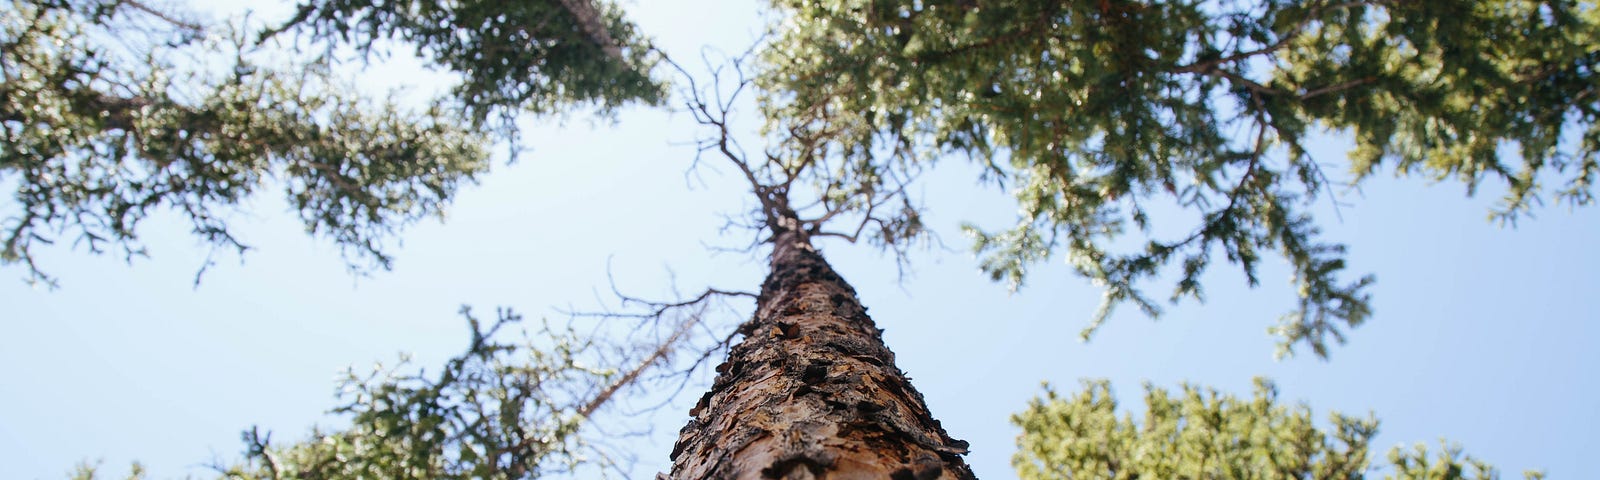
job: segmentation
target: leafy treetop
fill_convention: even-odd
[[[1593,1],[1218,0],[1135,1],[1123,0],[778,0],[777,36],[762,58],[769,66],[759,84],[771,132],[812,131],[787,151],[827,150],[848,157],[838,182],[870,185],[895,164],[926,163],[954,152],[986,165],[992,179],[1008,185],[1021,206],[1016,226],[996,233],[969,226],[988,274],[1020,287],[1030,266],[1061,252],[1076,272],[1106,287],[1104,303],[1083,335],[1088,337],[1119,303],[1132,302],[1154,316],[1160,307],[1140,289],[1141,281],[1169,267],[1182,270],[1169,299],[1204,298],[1199,278],[1218,251],[1242,269],[1253,286],[1263,252],[1276,251],[1292,265],[1299,304],[1272,330],[1281,337],[1280,355],[1302,342],[1324,357],[1329,343],[1370,316],[1369,276],[1346,282],[1343,246],[1321,240],[1308,207],[1334,184],[1305,144],[1312,134],[1329,130],[1355,138],[1347,169],[1355,184],[1381,170],[1464,182],[1471,192],[1486,180],[1504,184],[1506,195],[1490,216],[1509,223],[1549,196],[1570,205],[1590,205],[1600,165],[1600,75],[1600,10]],[[1145,242],[1131,249],[1112,243],[1132,232]]]
[[[1128,411],[1120,418],[1108,381],[1085,382],[1083,391],[1065,398],[1047,387],[1045,397],[1032,399],[1026,409],[1011,418],[1022,429],[1013,463],[1021,480],[1068,479],[1213,478],[1270,480],[1309,479],[1361,479],[1369,475],[1369,445],[1378,428],[1378,420],[1331,413],[1328,431],[1317,428],[1306,405],[1280,405],[1274,385],[1258,377],[1252,397],[1245,399],[1185,383],[1179,395],[1146,384],[1144,415],[1136,420]],[[1398,480],[1493,480],[1499,475],[1489,464],[1461,454],[1459,447],[1447,445],[1432,458],[1421,444],[1409,449],[1394,447],[1387,457],[1392,474],[1383,477]],[[1544,478],[1541,472],[1526,472],[1527,479]]]

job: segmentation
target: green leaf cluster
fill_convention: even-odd
[[[1012,422],[1022,429],[1013,463],[1023,480],[1070,479],[1251,479],[1255,480],[1362,479],[1375,471],[1370,467],[1369,448],[1379,423],[1374,417],[1358,418],[1331,413],[1327,429],[1316,426],[1306,405],[1280,405],[1274,385],[1258,377],[1252,397],[1242,398],[1186,383],[1178,394],[1146,384],[1145,411],[1137,420],[1130,412],[1118,416],[1116,400],[1107,381],[1084,382],[1083,390],[1067,398],[1047,387],[1045,396],[1033,399],[1025,410],[1012,416]],[[1486,463],[1461,454],[1461,449],[1447,444],[1434,456],[1420,444],[1411,449],[1396,447],[1389,452],[1386,479],[1405,480],[1491,480],[1499,477],[1495,469]],[[1527,472],[1527,479],[1543,478],[1541,473]]]
[[[1259,261],[1270,251],[1282,256],[1293,269],[1298,304],[1273,331],[1281,337],[1280,355],[1302,342],[1319,354],[1370,315],[1369,276],[1346,281],[1344,246],[1322,240],[1308,208],[1337,182],[1305,146],[1309,136],[1327,131],[1349,133],[1357,142],[1345,170],[1355,184],[1382,169],[1467,184],[1469,192],[1488,180],[1503,184],[1507,195],[1492,215],[1512,221],[1548,195],[1571,205],[1591,204],[1600,151],[1600,76],[1600,10],[1594,2],[1515,0],[1450,0],[1421,2],[1301,0],[1073,0],[777,0],[781,20],[763,60],[772,67],[762,76],[763,104],[772,131],[826,123],[835,150],[861,163],[930,162],[950,154],[971,157],[1014,193],[1021,211],[1014,228],[996,232],[968,226],[989,275],[1019,287],[1030,266],[1060,253],[1075,271],[1105,287],[1105,302],[1083,335],[1088,336],[1119,304],[1132,302],[1153,316],[1160,310],[1140,284],[1167,269],[1181,271],[1168,300],[1204,299],[1200,279],[1218,252],[1256,284]]]
[[[295,16],[277,29],[308,34],[313,43],[353,46],[366,56],[381,50],[381,40],[400,40],[433,65],[462,75],[452,95],[461,103],[476,126],[495,115],[508,122],[523,111],[541,114],[558,113],[573,106],[593,103],[606,113],[632,100],[658,105],[665,100],[665,85],[649,76],[658,61],[647,38],[610,2],[551,0],[508,2],[476,0],[424,1],[319,0],[301,2]],[[574,8],[593,8],[594,19],[585,19]]]
[[[472,328],[472,341],[466,352],[446,362],[432,378],[420,371],[410,372],[406,362],[366,374],[347,373],[339,395],[343,404],[332,411],[352,420],[348,428],[332,432],[316,431],[307,440],[276,446],[256,430],[245,431],[246,462],[221,470],[224,478],[285,480],[380,478],[406,479],[459,478],[534,478],[570,471],[582,463],[603,469],[616,467],[611,458],[584,437],[580,430],[592,409],[593,394],[615,380],[616,371],[584,365],[597,346],[593,337],[545,323],[525,334],[522,343],[505,343],[494,338],[499,328],[520,322],[521,317],[503,309],[497,321],[486,328],[467,310],[462,309]]]

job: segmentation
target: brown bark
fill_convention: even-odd
[[[952,480],[975,478],[961,458],[968,444],[948,436],[902,371],[895,366],[893,353],[882,343],[881,332],[866,314],[853,289],[828,265],[802,232],[775,228],[770,274],[763,285],[754,317],[740,327],[745,339],[731,349],[711,389],[696,406],[673,451],[672,479],[835,479]]]

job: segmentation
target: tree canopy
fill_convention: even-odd
[[[248,246],[233,236],[222,215],[266,186],[282,186],[310,233],[331,239],[345,250],[357,270],[390,265],[385,246],[401,228],[423,218],[441,215],[460,187],[488,170],[492,140],[515,140],[514,118],[522,112],[549,114],[589,104],[607,112],[628,101],[661,102],[665,87],[649,76],[648,46],[614,8],[570,12],[563,1],[522,2],[510,7],[494,2],[320,2],[301,5],[295,18],[271,27],[242,22],[212,24],[132,0],[11,1],[6,4],[0,49],[0,111],[6,148],[0,152],[0,177],[15,189],[6,213],[0,262],[24,264],[31,282],[52,280],[33,255],[36,245],[66,241],[96,253],[142,254],[137,227],[154,211],[172,210],[190,219],[194,235],[215,246],[244,250]],[[451,94],[419,107],[356,88],[347,65],[390,53],[385,40],[399,40],[438,67],[460,73]]]
[[[1161,307],[1141,288],[1164,271],[1175,277],[1169,300],[1205,297],[1200,279],[1218,251],[1255,285],[1262,255],[1275,251],[1293,266],[1298,300],[1275,328],[1283,355],[1302,342],[1319,355],[1370,316],[1370,275],[1347,279],[1344,246],[1322,240],[1310,207],[1384,170],[1505,191],[1491,218],[1512,223],[1548,199],[1573,206],[1592,204],[1600,141],[1595,95],[1600,18],[1594,3],[1557,0],[1146,2],[1114,1],[852,1],[774,1],[777,21],[753,68],[773,146],[766,153],[809,176],[819,200],[876,219],[865,239],[896,249],[922,238],[918,205],[877,208],[933,161],[954,154],[986,165],[989,178],[1016,196],[1021,214],[1009,229],[967,228],[990,276],[1019,288],[1034,264],[1056,255],[1105,288],[1105,301],[1083,334],[1089,336],[1118,304],[1132,302],[1153,316]],[[153,211],[168,209],[189,217],[193,233],[214,246],[243,250],[221,215],[270,182],[283,186],[309,231],[343,246],[357,271],[390,265],[385,244],[408,223],[441,214],[459,188],[488,169],[489,145],[495,139],[515,142],[519,113],[554,114],[587,105],[606,113],[627,102],[662,103],[668,90],[654,72],[665,56],[610,2],[550,0],[506,6],[490,2],[302,2],[292,17],[277,24],[204,24],[190,15],[133,1],[13,1],[7,11],[0,100],[7,144],[0,170],[14,185],[15,210],[6,215],[1,261],[25,264],[31,281],[51,280],[32,253],[36,245],[67,241],[90,251],[142,255],[136,228]],[[347,68],[397,51],[414,54],[457,77],[449,94],[418,107],[356,90]],[[1342,168],[1307,153],[1307,139],[1322,132],[1349,133],[1357,144]]]
[[[1379,420],[1330,413],[1327,429],[1317,427],[1306,404],[1282,405],[1272,382],[1257,377],[1252,397],[1242,398],[1186,383],[1177,394],[1146,383],[1145,409],[1138,418],[1131,412],[1118,412],[1118,404],[1107,381],[1085,381],[1081,391],[1065,397],[1047,386],[1045,395],[1029,402],[1028,408],[1012,416],[1012,422],[1023,429],[1013,461],[1021,480],[1069,479],[1198,478],[1261,479],[1361,479],[1373,472],[1369,451],[1371,438],[1378,432]],[[1387,453],[1386,480],[1492,480],[1500,477],[1492,465],[1461,454],[1461,448],[1447,444],[1433,456],[1422,444],[1409,448],[1395,447]],[[1527,479],[1544,478],[1541,472],[1526,472]]]
[[[1303,342],[1324,357],[1329,343],[1370,316],[1369,276],[1343,280],[1344,246],[1321,241],[1309,206],[1336,194],[1341,173],[1352,175],[1351,186],[1383,171],[1465,183],[1470,194],[1483,182],[1502,182],[1507,193],[1491,216],[1510,223],[1547,198],[1574,206],[1592,204],[1594,179],[1600,172],[1600,108],[1595,96],[1600,84],[1600,9],[1591,1],[1117,1],[852,1],[775,1],[783,17],[763,61],[783,67],[764,70],[764,115],[771,128],[826,130],[826,141],[787,148],[826,150],[859,165],[838,181],[871,183],[882,171],[904,162],[931,162],[954,153],[982,163],[1016,198],[1021,211],[1015,227],[996,232],[968,227],[989,275],[1019,287],[1032,264],[1062,254],[1075,271],[1105,287],[1105,301],[1084,334],[1090,335],[1118,304],[1132,302],[1153,316],[1160,307],[1139,287],[1165,270],[1177,277],[1169,299],[1204,298],[1199,279],[1218,251],[1241,268],[1252,286],[1263,254],[1275,251],[1292,265],[1299,299],[1273,330],[1281,337],[1280,354]],[[1331,158],[1312,158],[1305,142],[1323,131],[1350,134],[1357,143],[1342,171],[1329,175]]]

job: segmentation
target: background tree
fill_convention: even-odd
[[[1120,412],[1108,381],[1085,381],[1082,391],[1065,398],[1047,386],[1045,395],[1031,400],[1028,407],[1011,418],[1022,429],[1013,463],[1022,479],[1232,478],[1237,479],[1360,479],[1376,473],[1370,463],[1370,441],[1378,430],[1379,420],[1330,413],[1326,429],[1317,427],[1306,404],[1280,405],[1276,389],[1271,382],[1257,377],[1253,394],[1247,399],[1186,383],[1178,395],[1146,383],[1145,409],[1137,419],[1131,411]],[[1420,443],[1411,449],[1396,446],[1388,452],[1385,478],[1442,480],[1499,478],[1495,469],[1486,463],[1461,454],[1461,448],[1447,445],[1433,457]],[[1526,472],[1527,479],[1544,478],[1542,473]]]

